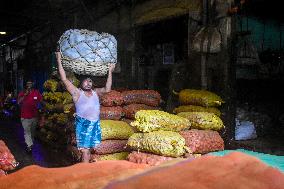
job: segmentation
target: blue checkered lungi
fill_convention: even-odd
[[[75,117],[76,135],[77,146],[79,149],[84,148],[91,148],[95,147],[99,144],[101,143],[101,133],[100,120],[95,121],[91,121],[78,116]]]

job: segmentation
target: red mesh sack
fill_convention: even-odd
[[[103,140],[98,146],[93,149],[95,154],[99,154],[100,155],[113,153],[125,151],[126,149],[126,145],[128,140]]]
[[[15,169],[16,166],[17,168],[18,163],[15,159],[6,145],[1,139],[0,141],[0,170],[9,171]]]
[[[235,189],[243,188],[250,189],[283,189],[284,183],[284,174],[276,168],[270,167],[256,158],[242,153],[235,152],[222,157],[206,156],[201,157],[194,160],[189,159],[172,164],[168,166],[158,166],[142,173],[122,180],[109,183],[104,189],[145,189],[143,188],[152,189],[168,189],[172,188],[177,189]]]
[[[123,112],[125,117],[130,119],[134,119],[135,117],[135,113],[140,110],[154,110],[154,109],[158,110],[161,108],[145,105],[147,104],[129,104],[131,105],[127,105],[123,107]]]
[[[120,88],[115,88],[115,90],[119,92],[128,91],[130,89],[122,87]]]
[[[106,93],[100,97],[100,101],[103,106],[119,106],[123,104],[123,97],[121,93],[117,91],[113,90],[108,93]]]
[[[107,107],[101,106],[100,109],[100,119],[109,120],[119,120],[123,114],[123,110],[122,107],[117,106],[115,107]]]
[[[153,154],[141,152],[132,151],[128,156],[128,161],[135,163],[142,164],[147,164],[153,166],[158,165],[166,161],[168,161],[173,159],[175,159],[171,157],[167,157]]]
[[[145,104],[151,106],[159,106],[161,100],[161,96],[160,95],[157,91],[151,90],[131,90],[127,91],[124,91],[121,93],[123,97],[124,101],[124,103],[128,105],[129,104]]]
[[[123,161],[102,161],[94,163],[78,163],[74,165],[65,167],[53,168],[47,168],[34,165],[27,166],[9,175],[0,177],[0,188],[3,189],[95,189],[102,188],[106,185],[112,181],[116,180],[120,180],[127,177],[135,174],[140,173],[144,170],[150,166],[143,164],[136,164],[125,160]]]
[[[200,153],[202,154],[214,151],[224,150],[224,142],[223,140],[217,131],[206,130],[202,130],[192,129],[193,130],[181,131],[180,134],[185,138],[186,146],[189,147],[193,154],[194,153]]]

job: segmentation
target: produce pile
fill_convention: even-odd
[[[102,133],[102,143],[98,146],[94,148],[91,156],[92,161],[111,160],[121,160],[126,159],[129,153],[130,149],[126,145],[129,138],[134,132],[135,128],[130,125],[134,118],[135,113],[140,110],[155,109],[161,109],[157,106],[160,104],[161,98],[160,94],[153,90],[125,90],[121,92],[113,90],[100,97],[100,101],[101,105],[100,114]]]
[[[49,80],[45,81],[44,85],[44,89],[43,96],[44,106],[39,124],[40,126],[39,132],[37,132],[37,137],[42,141],[54,149],[66,149],[68,145],[76,145],[73,122],[74,124],[74,115],[75,109],[72,97],[66,90],[63,83],[60,80],[57,73],[53,73]],[[71,73],[67,72],[67,77],[75,86],[79,86],[79,80]]]
[[[91,161],[112,160],[125,160],[129,153],[128,154],[129,149],[126,148],[126,144],[128,139],[134,132],[130,125],[127,123],[122,121],[114,120],[101,120],[102,142],[101,144],[94,148],[92,153],[91,156]]]
[[[222,99],[217,95],[208,91],[202,91],[189,89],[185,89],[178,93],[179,97],[180,106],[175,109],[173,114],[162,111],[159,105],[161,101],[161,97],[159,93],[153,90],[127,90],[119,91],[113,90],[101,96],[100,95],[101,110],[100,114],[102,133],[102,143],[91,150],[91,161],[114,160],[127,160],[138,163],[146,163],[152,165],[157,165],[163,162],[176,158],[190,157],[194,158],[207,153],[224,149],[224,142],[218,132],[224,127],[223,123],[220,117],[221,113],[217,107],[224,103]],[[46,141],[52,141],[52,145],[65,147],[70,151],[76,161],[80,161],[81,153],[76,147],[74,125],[74,107],[71,96],[65,91],[58,80],[53,78],[45,82],[44,86],[46,90],[43,95],[46,102],[45,120],[44,125],[40,131]],[[76,81],[75,77],[72,81]]]
[[[113,90],[100,96],[100,114],[102,133],[102,143],[98,146],[91,150],[92,161],[111,160],[117,160],[126,159],[129,153],[129,149],[126,145],[129,137],[134,133],[134,128],[129,123],[133,121],[135,113],[140,110],[149,109],[161,109],[158,106],[161,100],[160,94],[158,92],[151,90],[125,90],[121,92]],[[76,139],[74,127],[74,118],[75,108],[70,94],[66,90],[56,74],[53,74],[51,78],[44,83],[44,90],[43,97],[45,104],[42,118],[40,123],[41,127],[38,133],[39,138],[53,148],[67,149],[73,157],[74,161],[79,161],[81,158],[81,152],[76,147]],[[72,81],[74,85],[78,86],[79,82],[73,74],[68,73],[67,77]]]
[[[224,101],[217,95],[208,91],[186,89],[178,93],[180,106],[174,109],[174,111],[177,115],[157,110],[144,110],[138,111],[135,115],[135,121],[129,123],[138,130],[130,137],[127,144],[130,148],[134,150],[128,157],[129,161],[140,163],[146,163],[152,165],[156,165],[169,160],[180,157],[193,158],[198,157],[209,152],[223,150],[224,148],[224,142],[218,132],[224,127],[223,123],[220,117],[221,113],[216,107],[220,106]]]
[[[218,133],[224,126],[222,119],[220,118],[221,114],[220,110],[217,107],[221,106],[224,102],[221,97],[214,93],[209,91],[201,90],[188,89],[184,89],[178,93],[180,106],[174,109],[173,112],[180,116],[185,118],[189,120],[191,126],[191,130],[185,131],[181,131],[180,134],[185,138],[186,142],[186,146],[190,149],[192,153],[198,153],[203,154],[224,149],[224,142],[219,133]]]
[[[126,90],[121,92],[113,90],[108,93],[104,94],[100,99],[101,107],[101,116],[100,114],[101,119],[107,119],[116,120],[125,119],[129,119],[133,120],[136,112],[140,110],[156,110],[160,109],[159,105],[161,100],[161,96],[160,95],[157,91],[151,90]]]
[[[162,111],[158,110],[139,110],[135,115],[135,121],[130,124],[137,129],[137,132],[132,135],[128,140],[127,144],[133,151],[128,158],[129,161],[137,163],[146,163],[152,165],[157,165],[165,161],[170,160],[177,157],[181,157],[186,154],[190,150],[186,147],[185,140],[178,132],[182,130],[186,130],[190,128],[190,122],[185,118]]]
[[[5,173],[5,172],[13,170],[18,166],[18,161],[17,163],[14,157],[11,153],[7,146],[6,145],[4,141],[0,140],[0,177],[6,174]]]

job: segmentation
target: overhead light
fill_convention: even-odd
[[[1,30],[0,35],[6,35],[7,33],[3,31],[2,32]]]

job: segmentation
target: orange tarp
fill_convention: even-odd
[[[69,167],[59,168],[45,168],[33,165],[24,168],[18,171],[7,176],[0,177],[0,189],[10,189],[14,188],[27,189],[89,189],[95,189],[100,188],[104,186],[112,180],[126,177],[128,175],[132,175],[143,171],[148,166],[145,164],[137,164],[126,161],[102,161],[104,162],[89,163],[91,164],[84,163],[80,163]]]
[[[274,168],[268,166],[257,159],[251,156],[246,155],[242,153],[236,152],[223,157],[204,156],[198,159],[192,161],[186,160],[167,167],[160,167],[154,170],[151,170],[145,173],[134,176],[123,181],[117,181],[119,182],[109,184],[105,189],[181,189],[284,189],[284,174]]]

